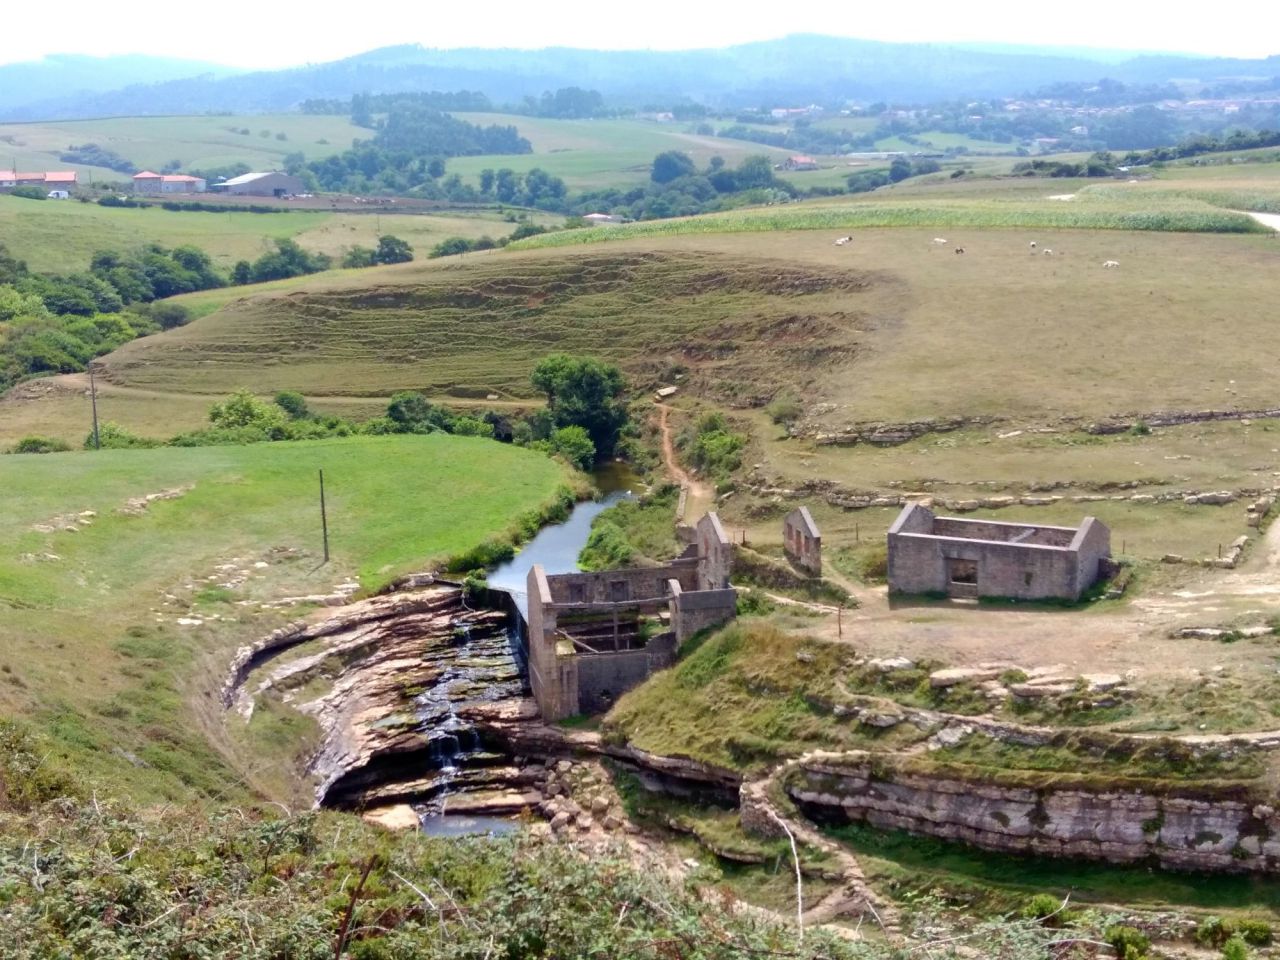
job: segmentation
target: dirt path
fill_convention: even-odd
[[[715,500],[714,488],[709,484],[694,477],[681,466],[676,455],[670,422],[671,406],[657,402],[659,414],[658,424],[661,437],[661,446],[664,465],[670,477],[687,491],[684,519],[684,523],[694,523],[710,510]]]

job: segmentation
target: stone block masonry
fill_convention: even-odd
[[[888,531],[888,581],[891,592],[909,594],[944,594],[954,597],[998,597],[1027,600],[1063,599],[1075,601],[1099,579],[1103,561],[1110,557],[1110,531],[1096,518],[1088,517],[1076,528],[939,517],[922,505],[912,503],[905,507]]]
[[[537,564],[527,574],[527,644],[531,688],[544,720],[607,710],[618,696],[647,679],[654,671],[673,664],[678,645],[700,630],[722,623],[736,615],[736,592],[728,585],[734,549],[715,513],[708,513],[697,524],[692,542],[679,559],[657,567],[549,575]],[[649,636],[648,625],[664,615],[669,617],[671,630]]]

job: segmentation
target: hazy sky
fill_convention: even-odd
[[[1248,0],[1227,4],[1168,4],[1161,7],[1089,0],[1064,4],[1001,0],[807,0],[801,3],[650,0],[632,5],[608,0],[489,0],[479,3],[420,0],[387,0],[366,4],[320,0],[275,0],[259,4],[146,3],[116,8],[85,0],[62,0],[53,19],[39,4],[0,0],[5,9],[0,21],[0,63],[37,59],[49,53],[121,54],[134,52],[214,61],[241,67],[276,67],[331,60],[380,46],[417,42],[431,47],[498,46],[531,48],[549,46],[672,49],[717,46],[807,32],[897,41],[980,41],[1157,50],[1249,57],[1280,53],[1280,10],[1273,0]]]

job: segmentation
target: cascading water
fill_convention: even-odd
[[[499,819],[449,815],[446,811],[449,797],[473,787],[484,786],[483,769],[501,757],[486,751],[475,727],[458,712],[467,703],[489,702],[526,695],[527,689],[507,631],[490,627],[478,629],[471,621],[459,617],[453,624],[453,642],[438,654],[442,669],[415,700],[418,716],[428,734],[428,762],[436,772],[430,797],[417,807],[424,830],[435,835],[510,830],[511,823]]]

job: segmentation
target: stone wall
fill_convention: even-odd
[[[700,631],[725,622],[737,615],[737,593],[733,588],[688,592],[682,590],[673,580],[671,584],[670,618],[677,646],[681,646],[691,637]]]
[[[1280,816],[1273,807],[1250,800],[1242,784],[1188,783],[1176,793],[1165,784],[1120,784],[1108,789],[1061,786],[1042,788],[1000,785],[989,775],[965,779],[951,771],[934,774],[897,768],[892,759],[853,752],[839,757],[802,761],[785,776],[786,793],[813,816],[866,822],[873,826],[960,841],[988,850],[1059,857],[1079,857],[1116,863],[1155,862],[1165,868],[1222,872],[1280,872]]]
[[[696,526],[696,537],[698,564],[697,582],[694,589],[701,590],[718,590],[728,587],[733,558],[733,547],[716,513],[711,512],[701,517]]]
[[[790,512],[784,517],[783,530],[784,554],[795,564],[815,576],[821,576],[822,568],[821,545],[821,536],[807,508],[801,507]]]
[[[547,578],[552,602],[556,604],[581,604],[612,603],[659,598],[666,596],[668,581],[674,579],[686,590],[697,589],[698,558],[691,555],[670,562],[659,567],[631,568],[602,571],[557,574]]]
[[[623,693],[644,682],[651,674],[655,667],[650,649],[644,649],[612,653],[592,654],[577,653],[572,659],[576,662],[578,713],[600,713],[609,709]],[[668,658],[661,656],[662,651],[653,651],[659,653],[658,660],[664,667]]]

